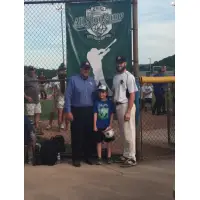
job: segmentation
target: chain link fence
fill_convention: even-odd
[[[47,1],[26,0],[24,4],[24,73],[27,73],[28,66],[34,66],[36,69],[36,73],[39,77],[42,71],[44,75],[48,80],[45,85],[45,89],[47,94],[47,99],[43,100],[43,99],[40,100],[42,111],[40,118],[40,131],[43,135],[39,137],[49,138],[55,135],[62,135],[65,139],[67,149],[65,153],[70,154],[71,150],[70,146],[71,142],[70,125],[66,128],[68,129],[58,132],[57,117],[57,111],[55,110],[53,105],[55,101],[52,96],[52,91],[50,87],[52,83],[57,84],[59,80],[52,82],[52,78],[57,76],[57,69],[61,63],[67,64],[66,55],[66,26],[65,9],[65,4],[55,0]],[[114,124],[115,132],[117,133],[115,141],[113,145],[113,153],[118,154],[122,152],[122,140],[120,139],[117,122],[115,119]],[[49,119],[52,111],[54,112],[54,118],[53,125],[51,130],[45,130],[49,123]]]
[[[49,138],[55,135],[63,135],[66,143],[66,153],[71,154],[71,146],[70,148],[71,141],[70,126],[67,127],[68,130],[58,131],[57,120],[57,115],[55,110],[55,117],[53,122],[53,126],[51,130],[45,130],[49,123],[50,113],[53,109],[54,100],[52,96],[52,91],[49,86],[52,82],[52,78],[57,76],[57,69],[61,63],[67,64],[66,55],[67,55],[66,38],[66,25],[64,8],[65,4],[58,1],[49,1],[45,0],[41,2],[34,0],[26,0],[24,6],[24,71],[26,74],[27,66],[33,65],[37,70],[36,71],[38,77],[42,71],[48,80],[45,85],[47,95],[47,99],[41,99],[41,103],[42,111],[40,119],[40,130],[43,134],[41,137]],[[141,111],[141,126],[140,128],[142,137],[141,141],[142,151],[142,155],[144,158],[149,157],[167,156],[173,154],[171,148],[175,142],[174,139],[175,132],[174,107],[173,98],[168,98],[167,105],[167,114],[159,116],[153,115],[152,114],[150,109],[146,111],[144,110]],[[123,151],[123,142],[122,137],[120,137],[117,120],[114,120],[114,128],[116,135],[116,139],[113,143],[113,154],[121,154]],[[167,91],[167,95],[171,93],[171,91]],[[54,84],[60,80],[55,80]]]
[[[152,104],[147,107],[147,109],[143,108],[141,110],[141,139],[142,157],[143,159],[155,157],[174,156],[175,144],[175,96],[173,88],[174,88],[174,82],[173,84],[169,83],[167,87],[167,91],[165,93],[165,108],[165,112],[161,112],[161,114],[153,113],[151,107],[153,107],[155,103],[155,96],[153,96],[152,100]]]
[[[66,28],[65,13],[64,9],[65,4],[61,3],[56,3],[56,1],[52,1],[52,3],[30,4],[28,3],[38,1],[26,1],[24,7],[24,66],[31,65],[39,69],[52,70],[58,67],[62,63],[66,63]]]

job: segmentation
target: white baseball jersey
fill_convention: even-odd
[[[130,72],[126,71],[124,73],[115,75],[113,79],[113,84],[114,98],[114,102],[127,103],[128,101],[126,94],[127,88],[129,93],[137,92],[138,90],[135,80],[135,78]]]

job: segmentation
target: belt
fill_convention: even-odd
[[[125,103],[120,102],[116,102],[115,105],[117,106]]]

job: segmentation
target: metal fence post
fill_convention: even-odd
[[[143,124],[142,121],[143,123],[142,119],[143,115],[142,117],[142,112],[140,112],[142,108],[142,106],[141,108],[142,103],[141,101],[140,103],[139,112],[139,120],[138,124],[139,130],[138,129],[139,133],[135,132],[140,136],[136,137],[138,138],[138,143],[135,145],[139,145],[138,149],[139,157],[138,155],[139,159],[139,160],[143,160],[143,132],[142,128]],[[142,95],[142,91],[140,88],[140,98]],[[140,87],[141,89],[142,85],[140,82]],[[141,100],[142,101],[142,98]]]
[[[133,69],[134,75],[138,84],[139,87],[139,73],[138,56],[138,4],[137,0],[133,0],[133,5],[132,3],[133,9],[132,7],[133,21]],[[136,129],[136,154],[137,160],[140,160],[141,156],[141,143],[140,126],[140,110],[138,107],[136,113],[137,114]],[[137,92],[136,97],[136,102],[138,103],[137,108],[139,105],[139,92]]]
[[[67,9],[68,3],[66,2],[64,6],[65,10],[64,8],[65,18],[65,26],[66,40],[66,45],[65,43],[66,47],[66,51],[65,49],[66,57],[66,66],[68,70],[68,61],[67,59],[68,55],[68,50],[67,52],[68,46],[68,40],[67,42],[68,34],[67,36],[68,32],[67,30],[68,28],[68,19],[66,13],[67,13]]]

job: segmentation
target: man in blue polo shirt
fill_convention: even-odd
[[[80,74],[73,76],[69,79],[68,85],[65,94],[65,102],[64,111],[66,115],[67,120],[71,121],[71,133],[72,155],[72,159],[74,167],[80,167],[81,156],[83,151],[86,163],[92,164],[91,158],[92,154],[92,148],[95,144],[93,138],[93,106],[95,95],[97,89],[95,81],[92,77],[89,77],[91,67],[89,62],[82,62],[80,69]]]

